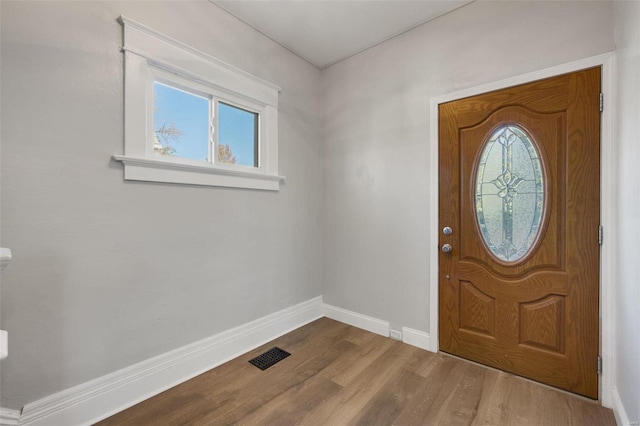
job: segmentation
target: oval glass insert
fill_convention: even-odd
[[[477,169],[475,197],[476,216],[482,236],[487,247],[498,259],[508,262],[516,262],[526,256],[530,251],[537,238],[540,228],[545,199],[542,169],[538,152],[531,138],[523,128],[515,125],[504,125],[495,130],[485,143]]]

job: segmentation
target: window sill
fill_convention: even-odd
[[[213,186],[279,191],[280,182],[285,180],[284,176],[273,175],[248,170],[228,169],[205,164],[199,165],[125,156],[121,155],[113,155],[113,159],[124,163],[124,179],[129,180]]]

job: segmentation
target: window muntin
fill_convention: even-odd
[[[524,129],[516,125],[504,125],[495,130],[485,143],[477,169],[475,198],[476,216],[483,240],[492,254],[502,261],[514,263],[526,257],[532,249],[540,231],[545,199],[544,182],[540,157],[532,139]]]

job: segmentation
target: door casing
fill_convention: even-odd
[[[616,230],[614,221],[616,193],[615,165],[616,161],[613,133],[614,99],[614,75],[615,56],[613,52],[604,54],[510,78],[431,98],[430,107],[430,231],[429,239],[430,255],[429,263],[430,267],[429,334],[427,349],[436,353],[439,347],[438,332],[438,311],[439,307],[438,286],[438,259],[439,225],[438,204],[439,190],[438,179],[439,175],[438,140],[438,105],[459,99],[584,69],[597,66],[602,66],[602,91],[604,95],[604,107],[601,117],[601,224],[604,229],[604,238],[601,250],[600,285],[600,308],[601,330],[600,339],[602,362],[602,373],[600,377],[599,399],[604,407],[613,407],[614,403],[614,330],[615,323],[613,315],[615,311],[614,300],[615,271],[614,262],[616,254],[615,241]]]

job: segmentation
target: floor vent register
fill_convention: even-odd
[[[277,347],[274,347],[266,352],[250,360],[248,362],[263,370],[265,370],[270,367],[282,360],[291,354]]]

